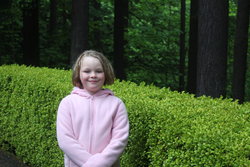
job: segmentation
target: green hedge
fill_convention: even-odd
[[[148,145],[151,149],[149,150],[150,164],[151,167],[159,166],[168,167],[172,166],[181,167],[199,166],[216,167],[250,167],[250,130],[249,109],[243,108],[237,104],[233,103],[229,100],[224,100],[220,99],[214,100],[204,97],[194,99],[186,95],[182,95],[173,99],[166,99],[162,101],[162,111],[165,110],[165,112],[158,112],[153,119],[154,123],[150,132],[148,140]]]
[[[195,98],[190,94],[174,92],[166,88],[160,89],[153,86],[146,86],[145,84],[137,85],[131,82],[122,82],[116,81],[114,85],[108,86],[118,96],[124,101],[128,109],[130,124],[130,135],[128,145],[121,159],[122,167],[149,167],[174,166],[178,167],[185,166],[223,166],[227,167],[232,166],[239,167],[250,166],[250,104],[239,105],[229,99],[212,99],[208,97]],[[34,167],[63,167],[63,154],[58,147],[55,130],[56,111],[60,100],[70,92],[72,88],[71,81],[71,71],[43,68],[38,68],[14,65],[0,67],[0,148],[13,152],[25,162]]]
[[[70,88],[70,84],[64,84],[69,75],[69,72],[52,69],[42,68],[36,68],[12,65],[14,66],[2,66],[0,69],[0,92],[1,96],[0,101],[0,143],[3,148],[13,152],[25,162],[34,166],[40,167],[45,166],[62,166],[63,162],[62,154],[58,148],[56,140],[55,127],[55,121],[57,108],[60,100],[67,93]]]

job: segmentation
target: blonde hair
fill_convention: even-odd
[[[93,50],[87,50],[80,54],[80,55],[77,59],[73,67],[72,82],[73,85],[80,88],[83,88],[83,86],[80,79],[80,70],[82,61],[84,57],[92,57],[98,59],[101,64],[102,65],[105,77],[105,80],[104,85],[110,85],[114,83],[115,77],[113,68],[111,64],[107,58],[101,53]]]

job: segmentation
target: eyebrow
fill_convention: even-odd
[[[82,70],[92,70],[91,68],[87,67],[83,67]],[[95,68],[94,70],[105,70],[101,67],[99,68]]]

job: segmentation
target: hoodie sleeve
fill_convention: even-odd
[[[68,101],[64,98],[61,102],[58,109],[57,116],[56,128],[57,134],[57,138],[60,149],[75,163],[79,166],[82,166],[92,155],[85,150],[75,138],[74,135],[72,128],[71,116],[70,111],[70,106]]]
[[[118,109],[116,114],[114,118],[112,133],[112,138],[110,142],[104,150],[100,153],[96,154],[89,158],[89,160],[81,167],[111,167],[118,159],[124,150],[127,144],[129,133],[129,124],[127,112],[125,106],[123,102],[121,102],[118,107]]]

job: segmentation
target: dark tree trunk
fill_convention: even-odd
[[[116,75],[117,78],[121,80],[126,80],[125,69],[126,64],[124,54],[124,49],[126,44],[125,33],[127,29],[128,23],[128,0],[115,0],[114,3],[114,11],[115,15],[114,22],[114,67]]]
[[[29,65],[35,66],[39,66],[39,25],[38,21],[39,5],[39,0],[32,0],[32,2],[23,4],[23,52],[24,64]]]
[[[70,65],[73,65],[77,58],[84,50],[88,49],[88,20],[89,12],[88,0],[73,0],[72,3],[72,23],[71,46],[71,50]]]
[[[100,51],[103,52],[105,51],[105,48],[103,48],[102,40],[101,42],[102,37],[100,29],[100,26],[97,25],[97,23],[101,21],[99,20],[103,20],[102,19],[101,15],[98,15],[94,13],[93,19],[96,26],[93,26],[98,28],[93,28],[91,33],[93,33],[93,40],[94,38],[93,44],[93,48],[95,48],[95,49]],[[99,1],[95,0],[92,1],[93,5],[95,11],[101,11],[101,6]]]
[[[236,24],[236,31],[234,47],[234,55],[233,74],[233,78],[232,89],[233,97],[234,99],[238,99],[240,103],[244,102],[245,87],[246,75],[246,70],[247,64],[246,66],[247,58],[248,38],[249,17],[250,5],[250,1],[248,0],[239,0],[238,3],[237,19]]]
[[[61,13],[62,21],[62,25],[63,27],[67,27],[67,21],[69,17],[68,16],[67,10],[68,12],[67,4],[66,0],[62,0],[64,1],[61,1],[62,7],[61,6],[62,10],[60,13]],[[72,3],[73,5],[73,0]]]
[[[57,23],[57,9],[56,11],[57,7],[57,0],[50,0],[50,14],[49,27],[49,31],[50,35],[54,35],[55,31],[57,26],[56,27]]]
[[[199,3],[198,29],[198,55],[197,78],[197,96],[205,95],[215,97],[225,96],[226,78],[227,54],[227,47],[228,25],[228,0],[200,0]]]
[[[1,0],[0,3],[0,9],[6,9],[11,7],[12,0]]]
[[[191,0],[190,15],[190,22],[189,39],[189,43],[188,62],[188,70],[187,87],[187,91],[190,93],[194,94],[196,93],[197,71],[197,58],[198,40],[198,0]]]
[[[180,59],[179,66],[180,66],[179,71],[180,75],[179,73],[179,91],[183,91],[185,86],[184,78],[185,74],[185,16],[186,4],[185,0],[181,0],[181,23],[180,30],[181,28],[180,39]]]

